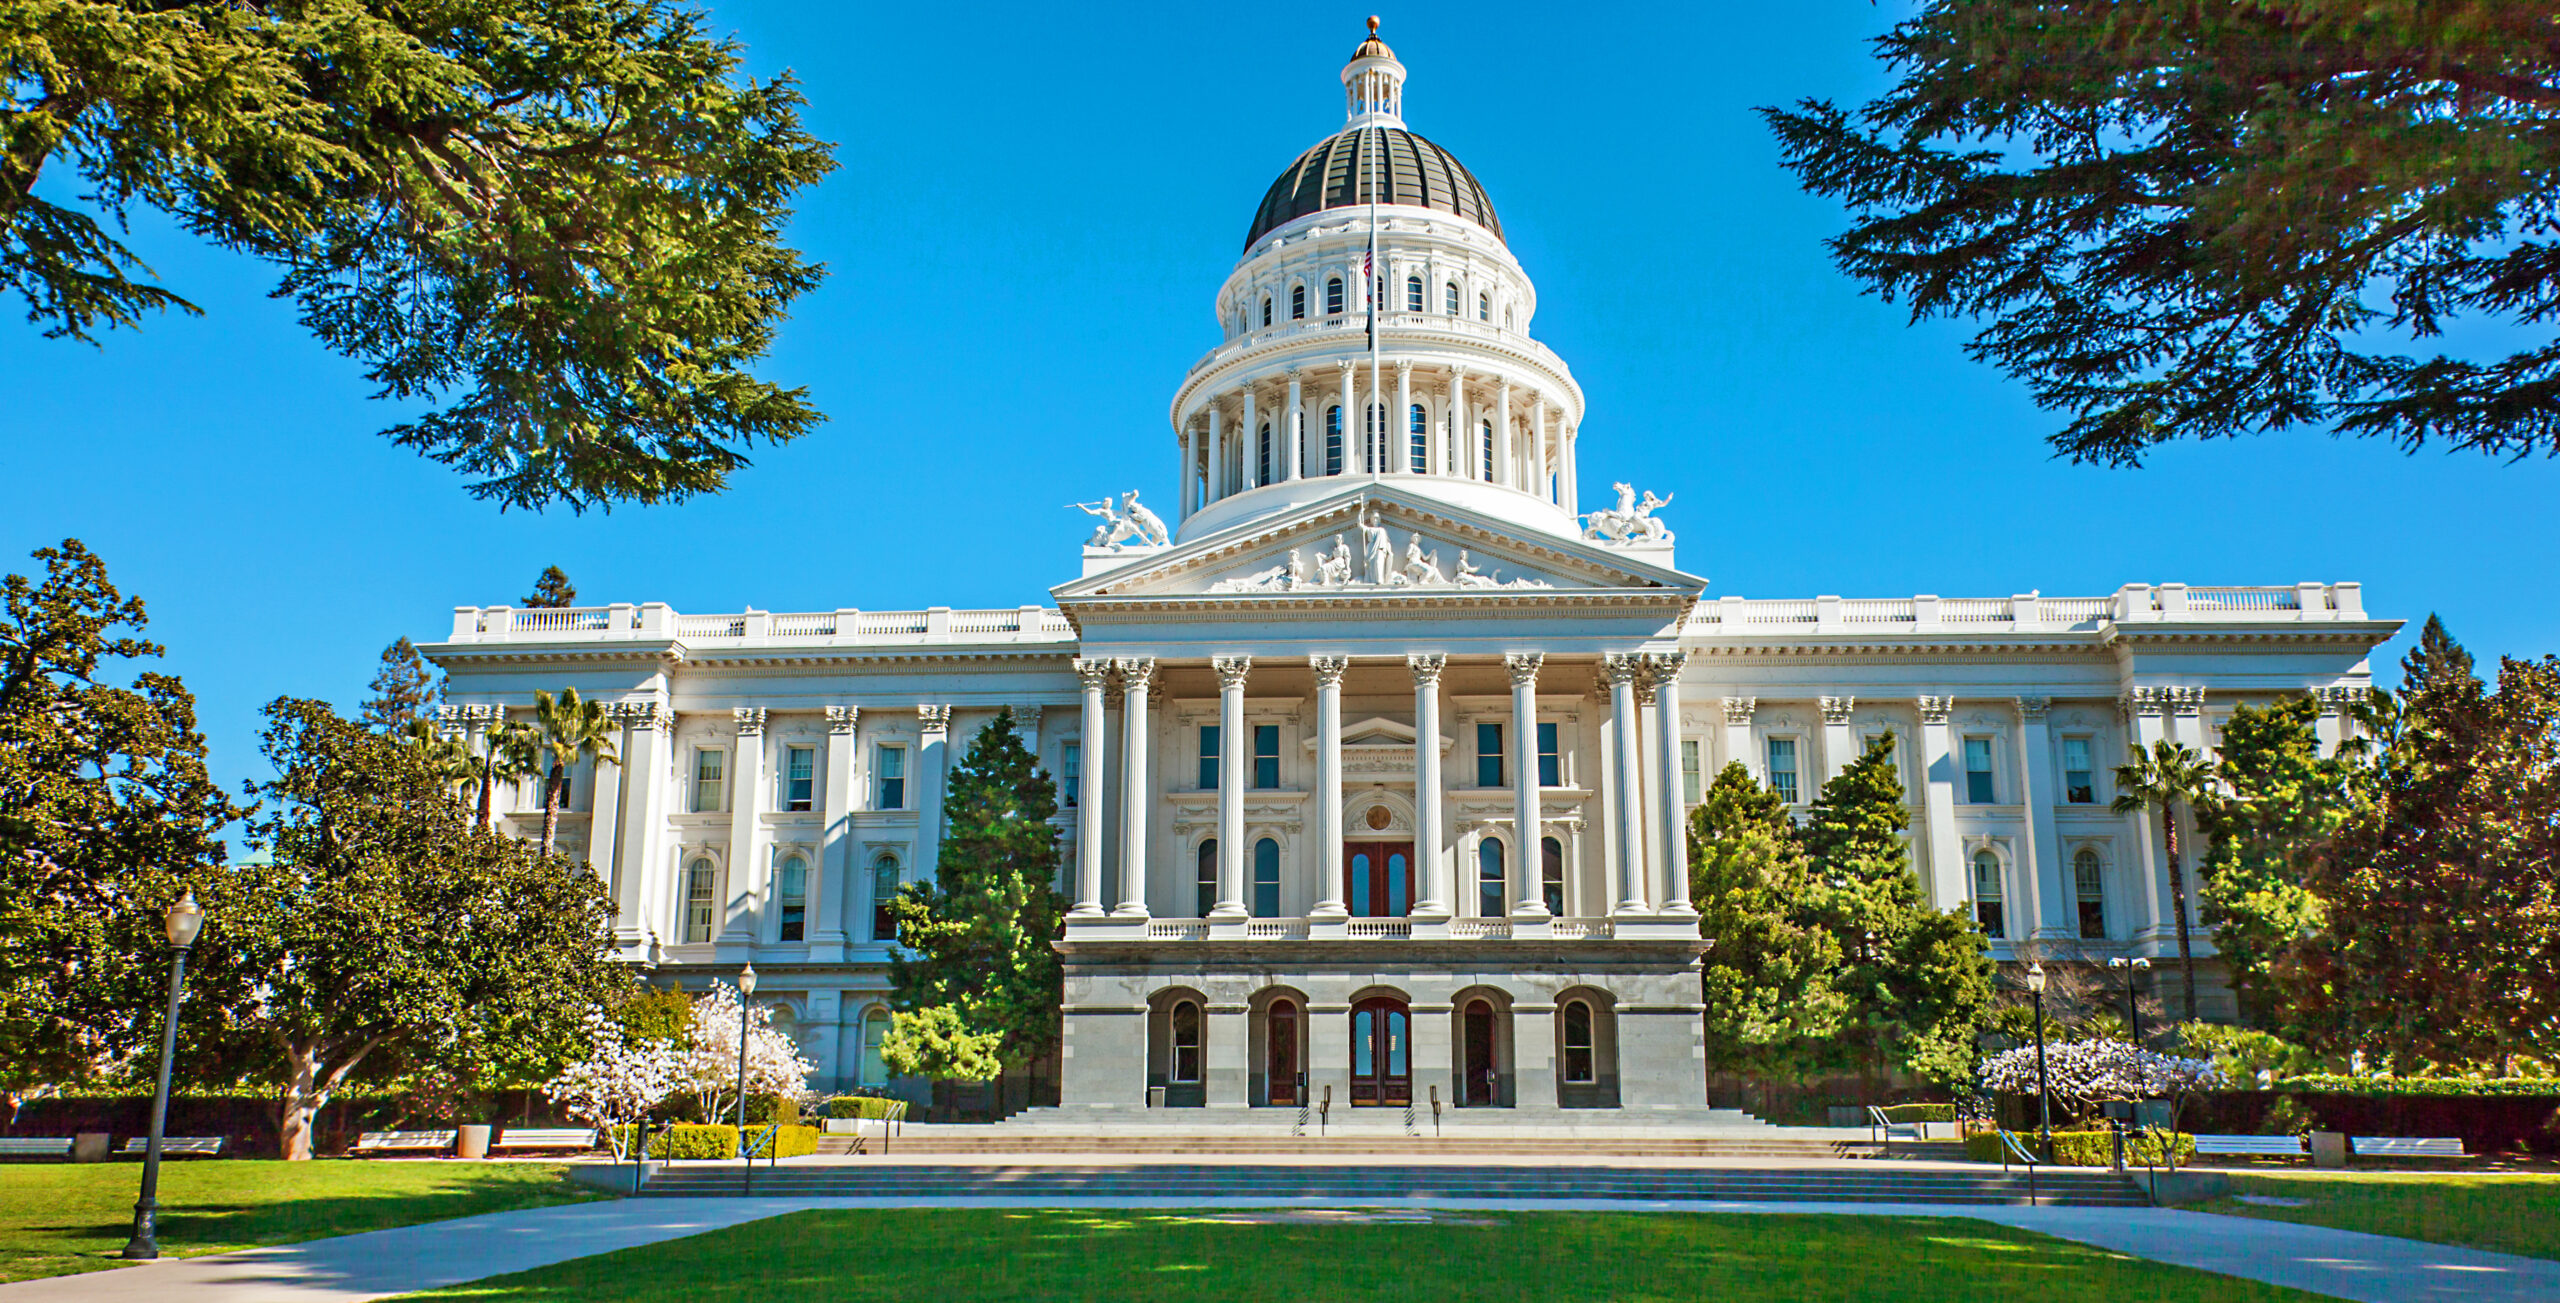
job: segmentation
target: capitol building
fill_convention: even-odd
[[[1178,486],[1169,502],[1127,492],[1097,503],[1017,609],[686,613],[655,603],[565,609],[457,608],[450,636],[423,649],[447,674],[447,727],[474,731],[564,685],[612,705],[621,762],[577,774],[560,838],[611,886],[619,951],[660,978],[700,987],[751,962],[828,1087],[893,1086],[881,1058],[894,939],[879,903],[935,865],[945,778],[959,751],[1004,708],[1062,791],[1066,990],[1057,1093],[1069,1107],[1449,1106],[1665,1114],[1708,1107],[1698,976],[1708,937],[1687,895],[1686,812],[1720,768],[1738,762],[1800,810],[1877,736],[1893,735],[1911,810],[1913,861],[1932,901],[1976,918],[2002,961],[2176,956],[2176,926],[2157,818],[2113,813],[2110,775],[2129,748],[2168,738],[2209,753],[2234,706],[2311,693],[2332,746],[2396,621],[2369,617],[2354,582],[2215,587],[2139,582],[2091,596],[1723,598],[1677,555],[1676,526],[1709,489],[1684,467],[1616,467],[1604,433],[1584,448],[1585,391],[1534,330],[1538,300],[1485,187],[1454,155],[1406,127],[1405,68],[1372,31],[1342,71],[1347,121],[1279,171],[1211,302],[1217,337],[1174,387],[1163,444]],[[513,795],[512,828],[539,823],[531,787]]]

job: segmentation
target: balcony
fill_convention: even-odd
[[[1444,943],[1591,941],[1699,941],[1698,924],[1694,916],[1643,915],[1598,917],[1561,917],[1538,921],[1505,919],[1380,917],[1254,919],[1230,921],[1191,919],[1070,918],[1067,927],[1066,942],[1170,944],[1281,942],[1354,945],[1387,942]]]

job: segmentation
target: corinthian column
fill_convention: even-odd
[[[1615,832],[1618,849],[1620,899],[1613,912],[1620,914],[1644,914],[1649,912],[1644,867],[1645,830],[1642,816],[1642,779],[1635,682],[1643,669],[1642,658],[1634,654],[1611,654],[1604,659],[1603,668],[1610,685],[1614,741]]]
[[[1517,488],[1525,488],[1525,482],[1518,470],[1518,454],[1515,446],[1516,434],[1511,423],[1511,383],[1506,379],[1499,383],[1496,393],[1496,473],[1498,482]]]
[[[1417,847],[1425,898],[1413,907],[1413,916],[1446,918],[1454,913],[1454,884],[1452,870],[1445,845],[1443,780],[1439,740],[1440,736],[1439,681],[1447,660],[1444,655],[1419,654],[1406,657],[1415,684],[1415,796]]]
[[[1104,697],[1111,671],[1109,660],[1079,658],[1071,662],[1083,692],[1077,801],[1077,846],[1074,905],[1070,917],[1097,918],[1107,915],[1103,895],[1103,821],[1106,813],[1101,809],[1107,751]]]
[[[1515,847],[1507,866],[1514,918],[1544,919],[1551,916],[1545,905],[1538,872],[1541,852],[1542,819],[1538,759],[1536,689],[1543,653],[1510,653],[1503,658],[1512,682],[1515,739],[1514,744]]]
[[[1208,478],[1210,485],[1208,500],[1213,502],[1225,496],[1230,489],[1224,479],[1225,443],[1222,437],[1220,404],[1213,398],[1207,406],[1207,435],[1211,456]]]
[[[1304,427],[1302,381],[1300,373],[1293,367],[1288,373],[1288,393],[1285,420],[1287,428],[1280,438],[1284,455],[1284,462],[1281,477],[1284,481],[1299,478],[1304,464],[1303,433]]]
[[[1121,901],[1114,915],[1143,920],[1149,916],[1147,897],[1147,826],[1151,803],[1147,772],[1147,756],[1151,719],[1147,701],[1157,662],[1152,658],[1126,658],[1114,663],[1123,680],[1124,737],[1122,766]]]
[[[1240,427],[1239,440],[1245,452],[1240,459],[1243,465],[1243,478],[1246,488],[1262,487],[1262,446],[1256,419],[1256,397],[1254,388],[1249,384],[1242,388],[1242,423]]]
[[[1685,836],[1686,812],[1682,798],[1678,678],[1688,656],[1684,651],[1648,655],[1647,667],[1655,693],[1656,725],[1655,730],[1662,853],[1663,913],[1676,915],[1695,915],[1690,901]]]
[[[1318,899],[1311,911],[1312,918],[1343,918],[1349,913],[1343,898],[1341,728],[1340,684],[1349,662],[1346,656],[1316,656],[1309,659],[1317,687],[1318,725],[1316,814],[1320,878]]]
[[[1246,758],[1244,708],[1244,691],[1251,664],[1249,657],[1223,657],[1212,661],[1221,686],[1219,782],[1218,898],[1208,917],[1222,921],[1241,921],[1249,916],[1244,897],[1244,811]]]
[[[1397,400],[1395,408],[1386,424],[1388,437],[1389,469],[1399,472],[1412,471],[1410,446],[1411,442],[1410,424],[1412,363],[1408,360],[1401,360],[1396,364]]]
[[[1355,404],[1357,365],[1352,359],[1343,359],[1338,364],[1341,373],[1342,385],[1339,427],[1344,449],[1344,471],[1351,472],[1364,469],[1365,453],[1364,441],[1360,433],[1361,423]]]

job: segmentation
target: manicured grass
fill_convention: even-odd
[[[1701,1300],[1875,1301],[2141,1299],[2151,1303],[2313,1299],[2312,1295],[2112,1254],[2098,1249],[1965,1219],[1799,1215],[1443,1213],[1419,1224],[1293,1212],[948,1210],[811,1211],[409,1297],[472,1303],[697,1303],[1081,1301],[1285,1303],[1362,1300],[1432,1303],[1695,1303]]]
[[[187,1160],[164,1163],[159,1194],[158,1240],[164,1254],[186,1256],[387,1228],[482,1213],[573,1202],[599,1196],[566,1183],[557,1164],[325,1160],[299,1163],[241,1160]],[[118,1254],[130,1236],[140,1171],[137,1160],[95,1164],[27,1163],[0,1165],[0,1282],[124,1266]]]
[[[2560,1173],[2365,1173],[2291,1172],[2233,1174],[2239,1194],[2306,1200],[2299,1208],[2244,1204],[2235,1199],[2217,1200],[2204,1210],[2396,1236],[2560,1260]]]

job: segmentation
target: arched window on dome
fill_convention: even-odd
[[[1268,421],[1259,426],[1256,485],[1267,485],[1274,481],[1273,447],[1272,428]]]
[[[1445,285],[1444,300],[1444,311],[1446,315],[1457,316],[1460,310],[1460,288],[1454,280]]]
[[[1506,307],[1503,322],[1505,329],[1514,329],[1516,316],[1514,307]]]
[[[1291,287],[1291,319],[1303,319],[1306,315],[1306,287],[1301,283]]]
[[[1489,323],[1492,319],[1490,295],[1486,294],[1478,294],[1479,320]]]
[[[1428,421],[1426,409],[1420,403],[1409,407],[1409,462],[1411,473],[1423,474],[1429,472],[1427,435]]]
[[[1492,423],[1488,420],[1480,424],[1481,477],[1487,481],[1493,481],[1495,477],[1495,454],[1494,433]]]
[[[1367,405],[1365,414],[1364,469],[1374,472],[1384,472],[1391,467],[1387,434],[1387,420],[1383,404],[1373,402]]]
[[[1343,457],[1343,412],[1339,405],[1327,407],[1325,419],[1324,468],[1322,473],[1329,476],[1341,474]]]
[[[1271,297],[1267,294],[1262,297],[1261,306],[1261,325],[1268,328],[1273,322],[1273,302]]]
[[[1345,311],[1345,297],[1344,282],[1338,277],[1328,279],[1326,290],[1326,305],[1325,310],[1328,315],[1339,315]]]
[[[1425,311],[1425,297],[1423,283],[1419,276],[1409,276],[1406,283],[1407,312],[1419,313]]]

